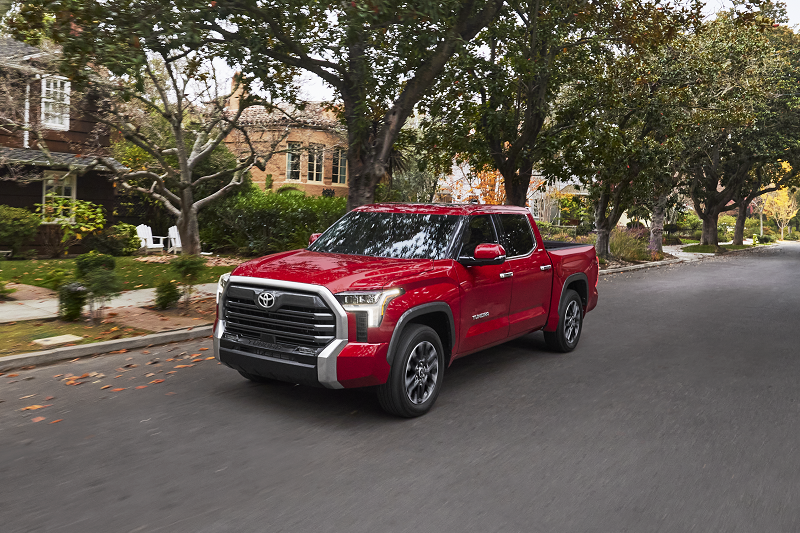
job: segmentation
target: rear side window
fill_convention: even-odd
[[[498,215],[503,234],[502,244],[506,250],[507,257],[513,257],[526,255],[533,251],[534,247],[534,240],[532,231],[528,219],[525,215],[509,214]]]

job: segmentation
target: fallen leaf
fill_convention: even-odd
[[[54,424],[62,421],[64,419],[57,419],[55,420],[50,422],[50,424]]]
[[[170,371],[166,372],[166,374],[172,374],[177,372],[175,371]]]
[[[196,354],[191,354],[190,357],[198,357],[202,355],[198,353]]]
[[[102,387],[101,386],[101,390],[107,389],[111,387],[111,385],[106,385]]]
[[[205,360],[212,360],[216,358],[212,356],[210,357],[205,358]]]
[[[150,354],[151,352],[147,350],[144,350],[140,353],[145,354]]]
[[[36,394],[32,394],[30,395],[24,396],[19,398],[20,400],[30,398],[36,396]]]
[[[38,422],[46,420],[46,418],[44,417],[36,417],[30,420],[35,423]]]
[[[194,366],[193,364],[188,364],[190,365],[177,365],[173,368],[188,368]]]
[[[145,374],[145,377],[151,377],[155,375],[155,373],[149,373]]]
[[[157,380],[153,380],[150,382],[148,383],[154,384],[161,383],[165,381],[162,379],[155,379]]]
[[[19,375],[17,374],[9,374],[7,375],[5,376],[10,378],[12,377],[16,377]]]
[[[63,376],[63,374],[58,374],[56,375],[52,376],[55,378],[57,378]]]
[[[49,396],[45,398],[45,401],[49,401],[54,399],[56,397],[52,396]]]
[[[37,410],[42,408],[49,407],[49,405],[40,405],[37,404],[29,406],[19,409],[22,411],[33,410]]]
[[[116,379],[122,377],[122,374],[118,375],[113,378]]]
[[[115,388],[111,390],[114,392],[119,392],[124,390],[127,388]]]
[[[169,392],[164,395],[174,395],[177,393],[173,392]]]
[[[195,363],[203,361],[205,359],[199,358],[195,359],[194,360],[193,358],[192,363]]]
[[[147,385],[141,385],[134,388],[139,389],[147,388]]]
[[[201,351],[205,351],[209,349],[210,348],[205,347],[198,349]]]

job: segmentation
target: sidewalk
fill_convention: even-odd
[[[7,301],[0,302],[0,323],[6,323],[26,320],[58,318],[58,299],[52,291],[28,291],[33,298]],[[155,288],[124,291],[120,296],[111,300],[106,307],[106,313],[119,312],[129,309],[152,305],[155,297]],[[216,283],[196,284],[193,299],[214,297],[217,285]],[[41,297],[42,294],[54,294],[49,297]],[[12,293],[11,298],[18,297],[16,293]]]

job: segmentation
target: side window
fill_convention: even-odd
[[[510,257],[522,256],[531,252],[534,248],[534,240],[532,231],[528,219],[525,215],[507,214],[498,215],[503,234],[503,240],[502,244],[506,250],[507,256]]]
[[[459,256],[464,257],[473,257],[475,249],[477,245],[487,243],[494,244],[498,243],[498,241],[492,220],[490,215],[477,215],[469,218],[469,222],[463,234],[461,250]]]

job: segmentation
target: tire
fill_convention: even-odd
[[[582,302],[580,297],[574,290],[568,289],[565,294],[559,313],[559,322],[555,332],[544,332],[545,341],[547,345],[551,350],[563,353],[572,351],[577,345],[582,331],[583,311]]]
[[[434,330],[427,326],[412,323],[402,332],[387,383],[378,387],[377,392],[380,405],[388,413],[407,418],[418,417],[428,412],[436,401],[442,385],[444,369],[444,352],[440,339]]]
[[[245,378],[251,381],[258,383],[269,383],[274,381],[272,379],[257,375],[246,372],[239,370],[238,372]]]

